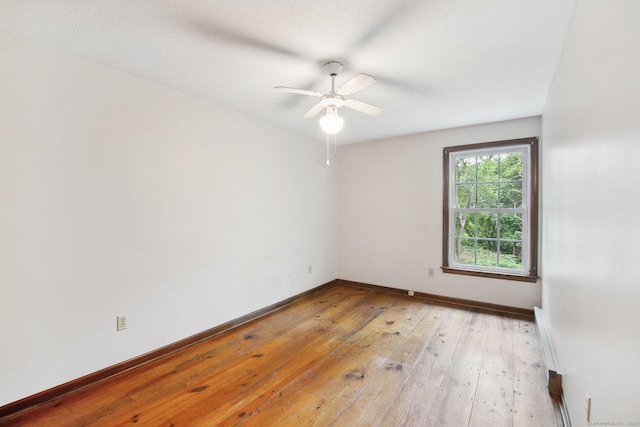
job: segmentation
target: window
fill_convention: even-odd
[[[443,272],[462,274],[535,282],[537,278],[537,206],[538,202],[537,153],[538,138],[521,139],[450,147],[444,148],[443,157],[444,182],[443,237]]]

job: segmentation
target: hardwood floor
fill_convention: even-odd
[[[537,333],[533,321],[434,304],[416,298],[355,286],[334,285],[259,319],[81,391],[60,398],[32,411],[0,420],[1,425],[66,426],[115,426],[126,425],[179,426],[192,425],[215,426],[461,426],[562,426],[561,418],[547,392]]]

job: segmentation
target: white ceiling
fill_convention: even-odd
[[[378,81],[352,97],[385,108],[376,118],[342,108],[340,113],[345,119],[345,129],[337,136],[340,144],[433,130],[540,115],[561,54],[576,0],[195,0],[174,1],[166,0],[1,0],[0,5],[0,28],[5,30],[167,86],[221,104],[319,139],[323,138],[316,120],[300,118],[318,99],[272,90],[279,85],[328,92],[330,81],[321,68],[327,60],[339,59],[346,67],[337,79],[338,86],[358,73],[369,73]]]

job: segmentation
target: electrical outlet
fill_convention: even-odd
[[[591,397],[588,391],[586,393],[585,402],[585,406],[587,421],[588,423],[592,422],[590,421],[591,409]]]
[[[413,290],[409,290],[408,293],[409,296],[414,296],[414,292]]]
[[[312,272],[312,265],[308,265],[308,273],[311,274]]]
[[[117,316],[117,331],[127,330],[127,316],[125,315],[120,315],[122,316]]]
[[[428,271],[428,276],[430,277],[434,277],[434,270],[433,268],[429,268]]]

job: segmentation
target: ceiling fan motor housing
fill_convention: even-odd
[[[339,95],[332,94],[330,95],[325,95],[321,98],[320,102],[323,106],[328,107],[342,107],[345,103],[343,97]]]
[[[335,76],[339,74],[342,70],[343,66],[341,62],[335,61],[330,61],[326,63],[325,63],[324,67],[323,67],[325,71],[326,72],[331,76]]]

